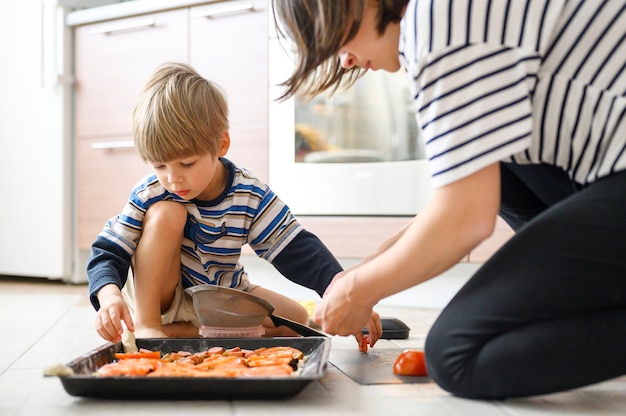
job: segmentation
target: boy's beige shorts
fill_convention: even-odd
[[[201,324],[194,308],[191,296],[185,292],[182,286],[182,281],[179,281],[170,308],[161,315],[162,324],[170,324],[176,322],[189,322],[200,328]],[[127,281],[122,290],[122,294],[125,301],[134,319],[135,299],[134,280],[132,271],[129,270]]]
[[[182,286],[182,279],[176,288],[173,300],[168,310],[161,315],[162,324],[170,324],[176,322],[189,322],[199,328],[201,324],[193,305],[193,301],[190,295],[186,293]],[[134,281],[132,269],[128,273],[127,281],[122,290],[123,299],[128,307],[134,319],[135,298]],[[250,283],[244,291],[250,292],[259,286]]]

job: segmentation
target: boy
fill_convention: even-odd
[[[90,300],[97,311],[96,330],[102,337],[112,342],[120,341],[123,330],[122,322],[139,338],[172,337],[197,337],[200,324],[190,298],[183,288],[203,284],[220,285],[247,291],[268,301],[276,308],[274,313],[304,324],[308,323],[308,313],[295,301],[272,291],[249,283],[247,274],[239,260],[242,246],[249,244],[259,256],[270,262],[290,280],[323,294],[333,277],[343,269],[317,237],[303,229],[282,201],[250,172],[224,158],[230,146],[227,102],[218,87],[202,77],[185,63],[166,63],[156,70],[140,93],[133,115],[133,132],[135,146],[141,158],[154,169],[135,186],[121,214],[109,220],[93,244],[87,266]],[[269,319],[264,323],[266,336],[294,335],[288,328],[274,328]]]

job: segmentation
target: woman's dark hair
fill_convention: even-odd
[[[403,11],[409,0],[272,0],[274,20],[279,36],[290,40],[296,48],[295,68],[291,76],[281,84],[286,90],[279,100],[285,99],[295,95],[309,99],[327,90],[335,91],[340,86],[350,86],[364,71],[357,67],[344,69],[340,64],[337,54],[342,46],[355,37],[360,27],[366,2],[376,3],[378,24],[377,29],[381,36],[389,24],[400,21]]]

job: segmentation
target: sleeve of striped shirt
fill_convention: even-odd
[[[537,60],[520,50],[485,44],[476,44],[438,51],[426,55],[421,72],[415,80],[417,84],[416,102],[418,117],[423,133],[434,186],[439,187],[463,178],[493,163],[506,159],[530,146],[532,129],[531,91]]]
[[[98,310],[100,306],[97,296],[98,291],[104,286],[110,284],[115,284],[121,289],[125,284],[132,257],[124,250],[110,241],[99,236],[92,246],[90,255],[87,261],[88,290],[90,301],[95,309]]]
[[[521,0],[493,1],[489,0],[453,1],[411,0],[402,23],[400,54],[408,73],[416,107],[418,123],[423,132],[434,185],[438,187],[454,182],[498,161],[511,159],[513,155],[526,151],[531,145],[533,128],[532,117],[532,101],[547,37],[541,35],[542,31],[548,32],[558,17],[561,1],[554,1],[554,7],[548,7],[546,3]]]
[[[272,263],[281,274],[290,280],[300,285],[316,291],[321,297],[332,280],[335,275],[343,270],[340,264],[323,243],[313,234],[303,229],[276,257]]]
[[[296,220],[286,204],[275,195],[271,190],[267,189],[267,191],[259,204],[256,216],[253,220],[249,231],[248,242],[258,256],[270,262],[288,245],[303,228]]]

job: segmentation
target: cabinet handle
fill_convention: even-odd
[[[91,148],[95,150],[106,150],[119,149],[134,148],[134,144],[132,140],[122,141],[100,142],[92,143]]]
[[[156,20],[152,19],[145,19],[143,20],[135,21],[128,23],[124,23],[115,25],[111,25],[100,28],[93,29],[90,34],[103,34],[107,35],[112,33],[139,29],[152,27],[156,26]]]
[[[211,18],[215,18],[227,15],[237,14],[243,12],[254,11],[255,7],[253,2],[246,2],[227,6],[223,7],[216,7],[204,12],[193,15],[194,18],[202,17]]]

